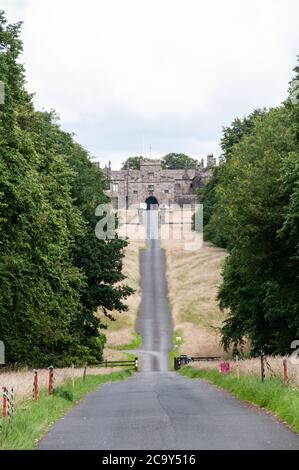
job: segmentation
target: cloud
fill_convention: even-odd
[[[29,90],[36,92],[35,102],[38,107],[55,108],[61,116],[63,129],[75,131],[78,140],[103,161],[111,158],[113,166],[118,166],[126,156],[142,152],[143,138],[147,149],[151,144],[157,156],[169,151],[182,151],[198,157],[207,152],[219,152],[218,144],[222,125],[228,125],[235,116],[249,113],[256,107],[278,105],[285,97],[296,59],[298,40],[297,19],[299,15],[298,0],[226,0],[189,0],[185,3],[178,0],[72,0],[2,0],[10,22],[23,19],[24,61],[26,66]]]

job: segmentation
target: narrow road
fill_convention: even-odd
[[[141,359],[141,372],[160,371],[167,371],[169,368],[169,353],[172,348],[172,318],[168,307],[167,292],[165,273],[166,266],[165,253],[161,250],[159,240],[150,238],[147,242],[147,249],[141,253],[141,284],[142,298],[136,328],[137,332],[143,337],[143,345],[141,350],[136,352]]]
[[[168,353],[171,347],[172,323],[167,301],[165,274],[165,256],[157,239],[148,239],[146,251],[141,255],[142,301],[136,328],[143,336],[143,345],[139,355],[142,359],[142,370],[131,379],[116,383],[106,384],[90,394],[54,425],[39,445],[39,449],[109,449],[113,450],[134,449],[182,450],[187,449],[299,449],[299,438],[271,416],[235,399],[225,392],[215,388],[203,381],[188,379],[168,370]]]

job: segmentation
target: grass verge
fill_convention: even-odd
[[[130,343],[123,345],[116,346],[113,348],[117,350],[124,351],[134,349],[136,349],[140,347],[142,342],[142,337],[136,332],[134,332],[133,335],[133,339]]]
[[[123,351],[126,356],[127,361],[128,360],[134,360],[136,354],[134,354],[130,352],[125,352],[128,350],[132,350],[137,349],[141,346],[142,342],[142,337],[137,332],[133,332],[133,340],[129,343],[122,345],[116,346],[112,349]]]
[[[29,450],[34,449],[37,445],[38,441],[55,421],[62,416],[76,403],[89,392],[95,389],[101,384],[107,382],[116,381],[130,377],[133,372],[129,370],[125,370],[107,375],[99,375],[87,376],[85,381],[81,378],[76,379],[74,389],[71,380],[66,380],[63,384],[58,387],[60,392],[48,397],[46,390],[41,391],[38,402],[29,401],[25,401],[17,405],[14,415],[10,423],[2,423],[0,430],[0,450]]]
[[[236,375],[232,374],[226,375],[222,375],[216,370],[200,370],[189,367],[185,367],[180,370],[181,374],[187,377],[207,380],[209,382],[226,390],[239,399],[250,402],[273,413],[278,418],[286,424],[293,430],[299,434],[299,397],[298,390],[284,386],[282,379],[275,377],[262,382],[258,376],[250,375],[242,376],[238,379]]]
[[[174,370],[174,357],[179,356],[181,353],[180,349],[183,343],[182,332],[181,330],[177,329],[173,331],[173,338],[172,336],[173,342],[173,349],[170,351],[169,356],[170,369],[173,370]]]

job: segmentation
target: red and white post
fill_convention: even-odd
[[[36,370],[34,370],[34,374],[33,389],[33,398],[36,402],[38,399],[38,371]]]
[[[6,387],[2,387],[3,406],[3,420],[7,420],[7,405],[8,391]]]
[[[49,374],[48,391],[48,395],[52,395],[53,391],[53,379],[54,377],[53,366],[50,366],[49,369]]]

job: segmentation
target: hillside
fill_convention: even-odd
[[[129,244],[125,249],[124,253],[123,272],[127,276],[126,283],[135,290],[134,294],[127,298],[126,303],[128,306],[128,311],[120,313],[116,311],[111,312],[116,321],[107,321],[108,325],[108,329],[105,331],[106,339],[106,345],[104,351],[104,357],[108,359],[120,359],[124,357],[124,353],[116,349],[131,343],[134,339],[135,325],[138,309],[140,302],[140,286],[139,257],[139,250],[144,246],[144,242],[136,240],[131,240]]]
[[[167,268],[168,296],[174,322],[174,328],[182,338],[183,343],[182,352],[189,355],[223,355],[223,350],[220,344],[217,331],[226,316],[218,307],[216,299],[218,286],[221,281],[221,265],[226,255],[225,250],[218,248],[211,244],[205,242],[200,250],[192,251],[184,251],[184,241],[172,240],[164,240],[161,245],[166,250]]]

